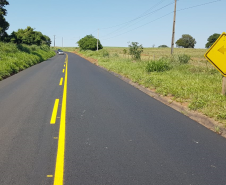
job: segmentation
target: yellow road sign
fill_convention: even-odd
[[[216,41],[204,55],[207,60],[217,68],[217,69],[222,75],[226,77],[226,34],[224,31]]]

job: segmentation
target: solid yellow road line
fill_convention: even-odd
[[[64,73],[65,70],[63,68],[62,72]]]
[[[61,86],[63,82],[63,78],[61,78],[59,85]]]
[[[50,124],[55,124],[57,115],[58,107],[59,103],[59,99],[57,99],[55,100],[54,109],[53,107],[52,115],[51,119]]]
[[[55,171],[54,180],[54,185],[63,185],[64,169],[64,161],[65,147],[66,123],[66,109],[67,91],[67,66],[66,64],[65,77],[64,86],[62,102],[61,115],[60,123],[60,127],[58,141],[58,147],[57,154]],[[66,56],[66,59],[68,65],[68,56]]]

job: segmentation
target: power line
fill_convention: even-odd
[[[133,21],[143,17],[144,16],[149,15],[145,12],[147,12],[153,9],[163,2],[164,1],[166,0],[162,0],[162,1],[156,4],[152,7],[148,9],[148,10],[143,13],[138,17],[126,22],[113,26],[104,28],[100,28],[103,30],[104,29],[108,29],[120,26],[126,24],[127,24]]]
[[[117,37],[132,31],[144,26],[146,26],[146,25],[156,21],[173,13],[175,12],[173,11],[169,13],[164,15],[164,16],[158,18],[147,23],[133,29],[118,35],[105,39],[102,40],[109,40],[109,39]],[[197,5],[185,8],[184,8],[177,10],[177,12],[179,11],[183,11],[189,9],[195,8],[201,6],[202,6],[213,3],[218,2],[223,0],[216,0],[214,1],[213,1]]]
[[[147,17],[148,16],[154,13],[155,13],[160,10],[174,3],[175,2],[171,3],[170,3],[152,12],[151,12],[139,17],[128,22],[126,23],[129,23],[136,20],[141,18],[144,17],[142,20],[146,19]],[[125,25],[116,30],[113,31],[108,34],[105,35],[101,38],[103,38],[116,32],[120,30],[121,30],[126,27],[128,28],[129,27],[130,27],[137,23],[141,21],[140,19],[138,22],[137,20],[137,22],[127,27],[127,26],[128,25]]]
[[[177,10],[177,11],[181,11],[193,8],[206,5],[209,4],[210,4],[221,1],[223,0],[216,0],[214,1],[213,1],[201,4],[189,7]]]
[[[107,40],[112,38],[117,37],[119,36],[127,33],[137,29],[151,23],[156,21],[171,14],[174,12],[169,12],[171,13],[165,14],[165,15],[154,20],[140,26],[128,31],[118,35],[105,39],[102,40]]]

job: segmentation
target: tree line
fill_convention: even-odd
[[[47,36],[42,34],[41,32],[37,31],[29,26],[27,28],[23,29],[18,29],[18,31],[13,31],[9,36],[6,31],[7,31],[10,25],[6,20],[5,17],[7,15],[7,11],[5,8],[5,6],[9,5],[9,4],[8,0],[0,0],[0,41],[5,42],[11,42],[17,44],[23,44],[32,45],[34,44],[39,46],[42,45],[46,45],[50,46],[51,42],[51,39]]]
[[[196,43],[195,37],[194,39],[191,35],[187,34],[183,34],[181,38],[176,41],[176,46],[180,48],[180,47],[183,48],[194,48]],[[207,42],[205,46],[205,48],[210,48],[219,37],[220,35],[221,34],[216,33],[212,34],[212,35],[208,37]],[[167,45],[160,45],[159,48],[169,47]]]

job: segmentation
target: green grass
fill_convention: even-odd
[[[151,89],[162,95],[171,97],[174,101],[181,102],[190,109],[200,112],[222,123],[226,126],[226,96],[221,95],[222,83],[222,76],[212,65],[207,62],[203,56],[206,50],[204,49],[182,49],[175,48],[175,53],[174,57],[170,57],[170,48],[151,48],[145,49],[146,53],[155,52],[155,59],[150,57],[144,56],[140,62],[132,61],[128,55],[123,55],[123,48],[105,48],[104,50],[98,51],[85,51],[79,52],[84,55],[98,60],[98,64],[111,71],[113,71],[131,79],[132,81]],[[181,62],[180,55],[184,54],[189,55],[191,58],[188,63]],[[148,71],[147,69],[150,64],[153,69],[160,69],[158,70],[152,70]],[[110,55],[105,55],[107,51]],[[117,53],[117,56],[114,54]]]
[[[33,65],[34,65],[54,56],[55,52],[51,50],[48,46],[38,46],[34,45],[30,46],[24,45],[18,45],[11,43],[6,43],[0,42],[0,80],[27,68]]]

